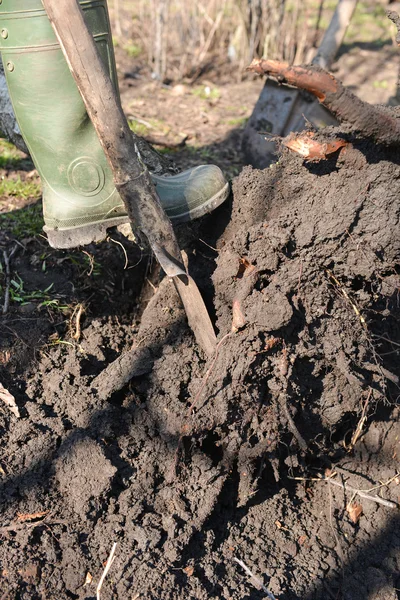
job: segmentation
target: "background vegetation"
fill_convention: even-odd
[[[178,81],[185,77],[194,79],[212,63],[227,62],[236,67],[239,74],[254,56],[282,59],[295,63],[308,62],[313,56],[336,5],[337,0],[109,0],[115,42],[121,45],[132,57],[145,59],[152,70],[155,79]],[[385,12],[389,0],[368,0],[360,2],[346,39],[348,44],[363,29],[366,43],[382,44],[388,41],[388,27]],[[377,27],[381,30],[381,36],[376,37]],[[373,24],[370,36],[369,28]]]

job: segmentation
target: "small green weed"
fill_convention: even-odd
[[[39,290],[29,291],[25,290],[23,281],[21,277],[16,273],[14,279],[11,280],[10,291],[10,295],[11,301],[17,303],[22,306],[27,304],[33,301],[38,300],[43,302],[47,302],[51,300],[50,291],[53,287],[53,283],[49,285],[44,291]]]
[[[0,169],[19,169],[24,168],[28,163],[33,169],[33,166],[30,159],[23,155],[13,144],[9,142],[4,139],[0,138]]]
[[[372,84],[375,89],[388,89],[389,85],[387,80],[380,80],[382,81],[374,80]]]
[[[192,92],[193,95],[203,100],[214,101],[219,99],[221,94],[219,88],[211,88],[208,86],[200,86],[193,89]]]
[[[6,213],[0,214],[0,229],[7,229],[15,238],[33,237],[42,233],[43,221],[41,202],[25,207],[21,209]]]
[[[244,128],[247,123],[249,119],[249,117],[239,117],[237,118],[233,118],[226,121],[227,124],[231,126],[236,126],[242,128]]]
[[[63,260],[70,262],[73,266],[77,268],[78,272],[78,277],[99,277],[102,273],[102,265],[96,261],[93,255],[89,253],[84,250],[80,251],[82,252],[68,254]]]
[[[129,119],[128,122],[130,128],[136,135],[140,136],[144,136],[149,133],[148,132],[149,130],[147,126],[135,120]]]
[[[11,196],[23,199],[38,199],[41,195],[41,187],[38,182],[30,180],[26,181],[22,181],[20,177],[14,178],[5,177],[0,180],[0,197],[9,197]]]
[[[138,45],[132,42],[129,43],[123,46],[123,48],[130,58],[138,58],[142,53],[142,48]]]

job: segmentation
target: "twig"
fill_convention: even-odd
[[[94,269],[94,259],[92,255],[88,252],[84,250],[81,251],[88,257],[90,266],[88,273],[87,271],[87,276],[90,277]]]
[[[342,570],[344,565],[344,556],[340,542],[340,541],[333,523],[333,505],[332,490],[329,484],[333,483],[331,478],[327,479],[328,483],[329,493],[329,521],[332,532],[335,539],[337,552],[341,562]]]
[[[210,245],[202,239],[200,237],[199,240],[201,242],[208,247],[214,251],[214,252],[219,253],[219,250],[214,247]]]
[[[362,498],[381,504],[389,508],[397,509],[397,504],[393,502],[383,499],[378,496],[374,496],[363,491],[352,487],[346,484],[344,484],[329,477],[330,478],[322,478],[323,481],[327,481],[338,487],[339,487],[346,491],[354,493],[358,495]]]
[[[3,250],[3,255],[5,266],[6,284],[4,298],[4,302],[2,311],[3,315],[7,314],[9,306],[10,292],[11,280],[11,276],[10,261],[17,248],[16,244],[8,256],[5,250]]]
[[[390,508],[398,509],[398,505],[394,502],[383,499],[378,496],[374,496],[368,493],[369,492],[386,486],[398,477],[400,473],[398,473],[386,482],[377,486],[373,487],[366,491],[357,489],[337,481],[333,477],[338,473],[334,472],[328,477],[294,477],[288,476],[288,478],[297,481],[302,481],[329,482],[347,491],[352,492],[356,494],[365,499],[376,502]]]
[[[339,291],[342,295],[349,303],[355,313],[359,319],[364,329],[367,329],[366,321],[356,304],[351,299],[349,295],[345,289],[334,275],[329,269],[325,269],[326,272],[332,280],[336,285]]]
[[[100,592],[104,581],[114,561],[114,556],[117,545],[116,541],[113,545],[112,549],[109,556],[102,575],[100,579],[96,590],[97,600],[100,600]]]
[[[271,600],[276,600],[275,596],[266,588],[261,580],[256,576],[253,573],[247,566],[244,562],[239,559],[235,557],[234,556],[233,560],[242,567],[242,568],[249,576],[254,586],[258,589],[262,589],[268,597]]]
[[[156,136],[147,135],[149,136],[144,136],[144,139],[149,143],[153,145],[159,146],[170,149],[177,149],[182,148],[185,146],[189,136],[187,135],[178,142],[169,141]]]
[[[127,118],[130,119],[131,119],[141,124],[150,129],[152,129],[154,128],[152,124],[145,120],[135,116],[136,115],[131,114],[127,114]]]
[[[355,431],[352,436],[349,446],[345,447],[347,451],[351,451],[353,449],[359,438],[362,434],[365,423],[367,419],[366,413],[372,393],[372,388],[370,388],[368,394],[368,395],[363,407],[361,416]]]
[[[302,451],[306,452],[308,448],[306,441],[304,440],[295,424],[293,419],[289,411],[287,404],[286,398],[283,393],[281,396],[283,408],[288,422],[288,426],[290,430],[296,439]]]
[[[64,520],[56,520],[48,521],[45,519],[41,519],[43,520],[32,522],[28,522],[11,524],[7,526],[0,527],[0,535],[10,532],[14,532],[22,530],[31,529],[42,526],[47,527],[51,525],[66,525],[69,523]]]

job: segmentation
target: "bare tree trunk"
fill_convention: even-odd
[[[114,0],[115,20],[115,32],[117,36],[117,37],[121,38],[122,36],[122,32],[120,14],[120,0]]]
[[[156,14],[155,23],[156,27],[154,47],[154,73],[157,79],[163,80],[166,70],[166,28],[168,17],[169,0],[156,0]]]

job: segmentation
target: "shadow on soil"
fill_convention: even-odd
[[[140,305],[140,290],[148,274],[148,255],[113,232],[111,241],[85,248],[86,254],[50,250],[44,241],[15,239],[11,234],[2,246],[7,253],[16,241],[19,247],[11,266],[12,278],[17,273],[26,283],[26,292],[53,284],[57,299],[68,304],[86,303],[88,310],[84,327],[95,319],[116,318],[129,329]],[[120,491],[127,488],[132,474],[132,465],[121,457],[119,439],[130,432],[129,425],[143,406],[132,401],[126,403],[123,391],[103,405],[88,411],[87,426],[70,428],[65,434],[51,434],[49,447],[22,472],[4,477],[0,489],[3,507],[9,507],[29,491],[50,489],[55,475],[54,461],[70,454],[78,444],[87,439],[99,441],[106,456],[117,470],[112,482],[110,496],[118,497]],[[28,400],[25,394],[26,378],[36,367],[36,354],[51,335],[66,336],[69,324],[60,313],[50,310],[36,315],[36,304],[25,309],[12,302],[9,314],[0,319],[0,377],[21,404]],[[365,584],[371,599],[385,584],[380,577],[382,565],[392,578],[394,588],[400,588],[400,576],[392,570],[392,555],[399,546],[399,519],[396,513],[380,534],[350,553],[351,557],[344,561],[340,573],[327,573],[326,578],[313,587],[312,593],[302,597],[289,593],[278,596],[282,600],[310,600],[331,598],[337,600],[365,600]],[[228,462],[234,466],[226,479],[216,505],[200,531],[196,531],[184,549],[180,561],[184,566],[190,560],[200,562],[210,550],[205,543],[207,532],[213,532],[215,538],[212,550],[217,552],[228,538],[232,528],[242,522],[252,507],[261,505],[284,488],[295,499],[295,484],[284,475],[278,485],[275,480],[272,467],[268,462],[262,467],[258,492],[246,506],[237,508],[239,477],[235,457],[228,457]],[[230,204],[189,226],[179,226],[177,231],[181,246],[186,250],[194,263],[193,274],[211,310],[214,291],[210,280],[215,267],[216,245],[230,219]],[[218,163],[222,166],[231,159],[242,165],[245,161],[239,151],[240,131],[235,131],[218,146],[214,144],[205,150],[211,160],[222,157]],[[294,383],[298,386],[300,381],[306,379],[305,395],[320,392],[320,381],[312,376],[312,365],[303,359],[294,372]],[[169,449],[168,461],[173,461],[181,438],[166,429],[157,416],[150,414],[156,435],[161,434]],[[119,350],[113,345],[104,351],[105,360],[93,359],[93,364],[85,365],[86,373],[99,369],[112,360],[131,339],[131,332],[119,340]],[[198,576],[210,596],[225,597],[224,586],[212,584],[200,563],[197,571]],[[210,446],[202,448],[219,464],[222,457],[211,439]],[[176,580],[181,598],[187,592],[187,578],[178,574]],[[264,592],[252,590],[243,600],[265,598]],[[221,582],[227,576],[224,564],[216,566]],[[148,348],[157,356],[161,346]],[[98,276],[92,276],[97,264],[101,266]],[[130,268],[124,271],[125,252]],[[295,578],[296,572],[287,572],[287,579]],[[51,416],[51,407],[46,405],[47,415]],[[282,450],[281,465],[287,456]],[[5,360],[7,351],[15,354]],[[84,401],[85,390],[80,390]]]

